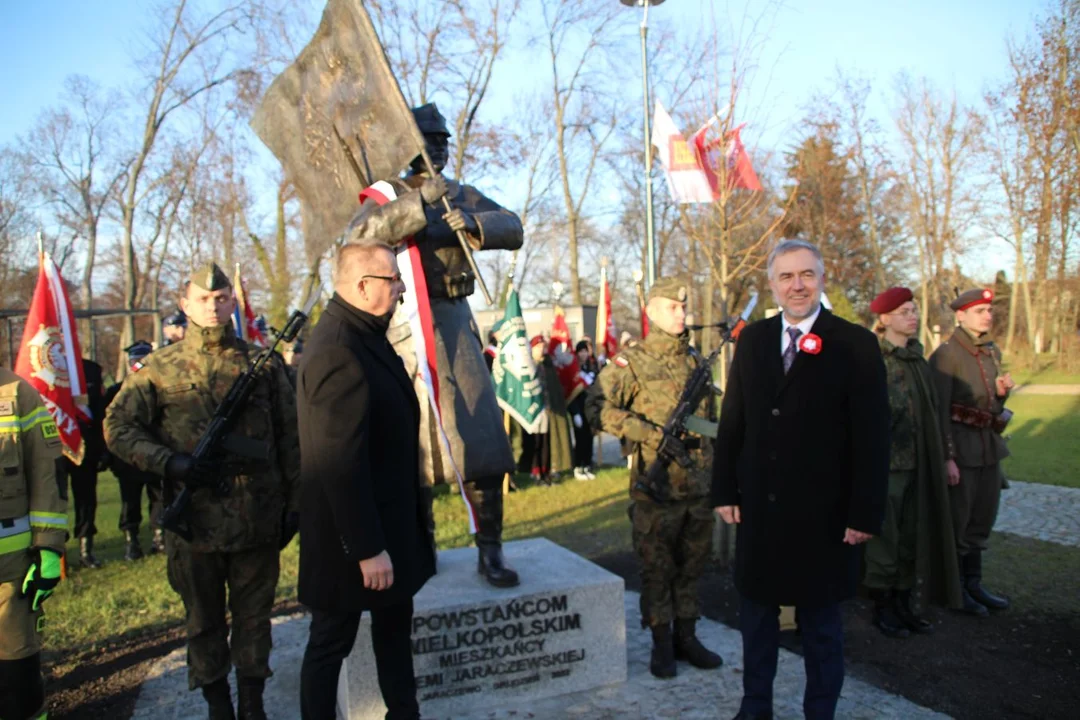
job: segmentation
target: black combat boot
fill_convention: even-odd
[[[81,565],[85,568],[98,569],[103,565],[93,554],[93,536],[80,538],[80,559]]]
[[[704,647],[696,636],[696,619],[688,619],[676,618],[675,623],[674,654],[676,659],[685,660],[695,667],[703,669],[713,669],[723,666],[723,661],[720,656]]]
[[[154,554],[165,552],[165,544],[164,533],[161,528],[154,528],[149,554],[153,555]]]
[[[895,614],[910,631],[919,634],[932,634],[934,630],[933,624],[913,611],[911,603],[911,589],[894,591],[893,598],[893,609]]]
[[[653,644],[650,661],[650,671],[656,678],[667,679],[676,677],[677,671],[674,642],[670,624],[651,625]]]
[[[506,565],[502,550],[503,495],[499,486],[489,489],[481,489],[467,482],[466,487],[469,499],[475,510],[477,519],[477,529],[475,540],[478,550],[478,571],[488,583],[496,587],[505,588],[517,586],[520,582],[517,573]]]
[[[981,550],[971,550],[963,559],[964,584],[968,594],[978,603],[990,609],[997,610],[1008,609],[1010,604],[1007,598],[994,594],[981,586],[982,574]]]
[[[209,709],[208,720],[236,720],[230,694],[230,690],[227,676],[202,687],[202,692],[208,704]]]
[[[133,561],[142,559],[144,555],[139,540],[138,529],[125,531],[125,535],[126,545],[124,557],[125,561]]]
[[[891,600],[892,590],[871,589],[870,596],[874,603],[873,620],[874,625],[887,637],[904,639],[910,636],[910,632],[894,611]]]
[[[237,707],[239,720],[266,720],[266,715],[263,703],[263,693],[266,679],[262,678],[237,677],[238,688],[238,700]]]
[[[966,581],[966,569],[967,561],[965,555],[958,555],[958,564],[962,575],[965,576],[961,586],[962,598],[962,603],[961,612],[979,617],[986,617],[990,614],[987,607],[975,599],[969,592]]]

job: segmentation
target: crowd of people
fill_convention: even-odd
[[[630,461],[630,539],[641,564],[641,622],[652,634],[651,672],[662,679],[677,675],[679,659],[710,670],[724,664],[695,634],[702,607],[697,586],[708,560],[716,517],[738,527],[735,565],[744,665],[740,719],[771,718],[781,606],[795,606],[805,652],[807,718],[833,718],[844,678],[841,607],[862,580],[874,597],[874,624],[893,638],[934,629],[922,611],[931,602],[982,616],[1009,603],[982,586],[982,555],[998,509],[1010,378],[990,337],[992,292],[979,288],[953,301],[958,329],[926,362],[917,338],[917,310],[909,289],[887,289],[873,303],[878,336],[823,309],[824,264],[819,249],[804,240],[782,240],[768,256],[768,278],[780,314],[741,330],[725,390],[692,409],[679,433],[665,426],[700,358],[686,331],[687,286],[678,279],[660,278],[647,291],[648,336],[625,344],[601,367],[587,339],[573,347],[538,336],[531,342],[551,412],[546,433],[523,438],[515,459],[467,303],[474,286],[457,231],[476,249],[514,249],[522,242],[521,220],[474,188],[443,179],[449,131],[431,104],[413,110],[435,170],[418,161],[404,178],[365,196],[334,262],[334,294],[308,338],[307,353],[295,345],[266,364],[215,458],[193,454],[216,408],[251,362],[253,350],[232,328],[235,297],[229,279],[214,262],[196,269],[180,293],[181,314],[167,318],[163,348],[137,342],[127,348],[131,371],[119,386],[102,390],[100,368],[86,373],[101,427],[81,464],[58,461],[57,429],[31,386],[0,368],[0,432],[4,462],[0,516],[0,709],[18,720],[41,716],[45,703],[40,671],[41,603],[56,589],[68,522],[66,489],[70,481],[82,564],[94,568],[95,473],[110,466],[120,482],[127,560],[139,559],[142,489],[147,488],[152,525],[164,501],[191,490],[184,532],[154,532],[149,551],[166,553],[168,581],[184,604],[189,688],[203,693],[211,720],[266,718],[262,696],[270,672],[270,618],[283,548],[300,533],[299,599],[313,614],[301,672],[300,705],[304,720],[334,718],[341,662],[351,652],[363,612],[370,612],[379,686],[391,720],[420,717],[410,640],[414,596],[437,569],[431,488],[442,481],[459,485],[474,533],[479,578],[498,589],[515,587],[520,577],[502,554],[503,476],[522,465],[541,481],[564,467],[581,480],[591,479],[593,435],[601,431],[618,436]],[[418,326],[396,251],[408,238],[419,250],[434,325]],[[557,370],[576,361],[578,382],[564,385]],[[238,688],[235,708],[228,678],[234,669]]]

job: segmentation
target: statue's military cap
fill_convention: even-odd
[[[982,304],[991,304],[993,300],[994,295],[992,290],[983,288],[975,288],[962,293],[954,300],[950,304],[950,308],[955,311],[966,310],[974,306]]]
[[[655,298],[663,298],[673,300],[679,302],[686,302],[688,297],[686,285],[683,280],[676,278],[658,278],[649,289],[647,299],[650,301]]]
[[[231,288],[231,284],[227,276],[217,264],[213,262],[208,262],[195,270],[190,277],[190,283],[206,291],[216,291]]]
[[[434,103],[429,103],[412,109],[413,116],[422,134],[429,134],[450,136],[446,121]]]

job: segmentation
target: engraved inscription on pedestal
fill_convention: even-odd
[[[418,694],[424,714],[443,715],[509,704],[527,709],[527,699],[546,697],[624,681],[626,676],[624,589],[622,579],[543,538],[506,544],[503,552],[523,576],[520,587],[502,591],[486,585],[475,572],[475,550],[470,548],[439,553],[439,573],[416,598],[412,632],[412,645]],[[352,720],[381,717],[384,711],[378,692],[370,646],[370,628],[367,618],[343,673],[339,700],[341,715]]]

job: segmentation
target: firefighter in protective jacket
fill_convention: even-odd
[[[67,535],[67,502],[56,481],[55,468],[60,452],[60,437],[56,426],[36,390],[8,369],[0,367],[0,559],[0,716],[5,720],[22,720],[45,717],[45,694],[41,666],[41,633],[44,619],[42,604],[52,593],[60,579],[60,563]]]

